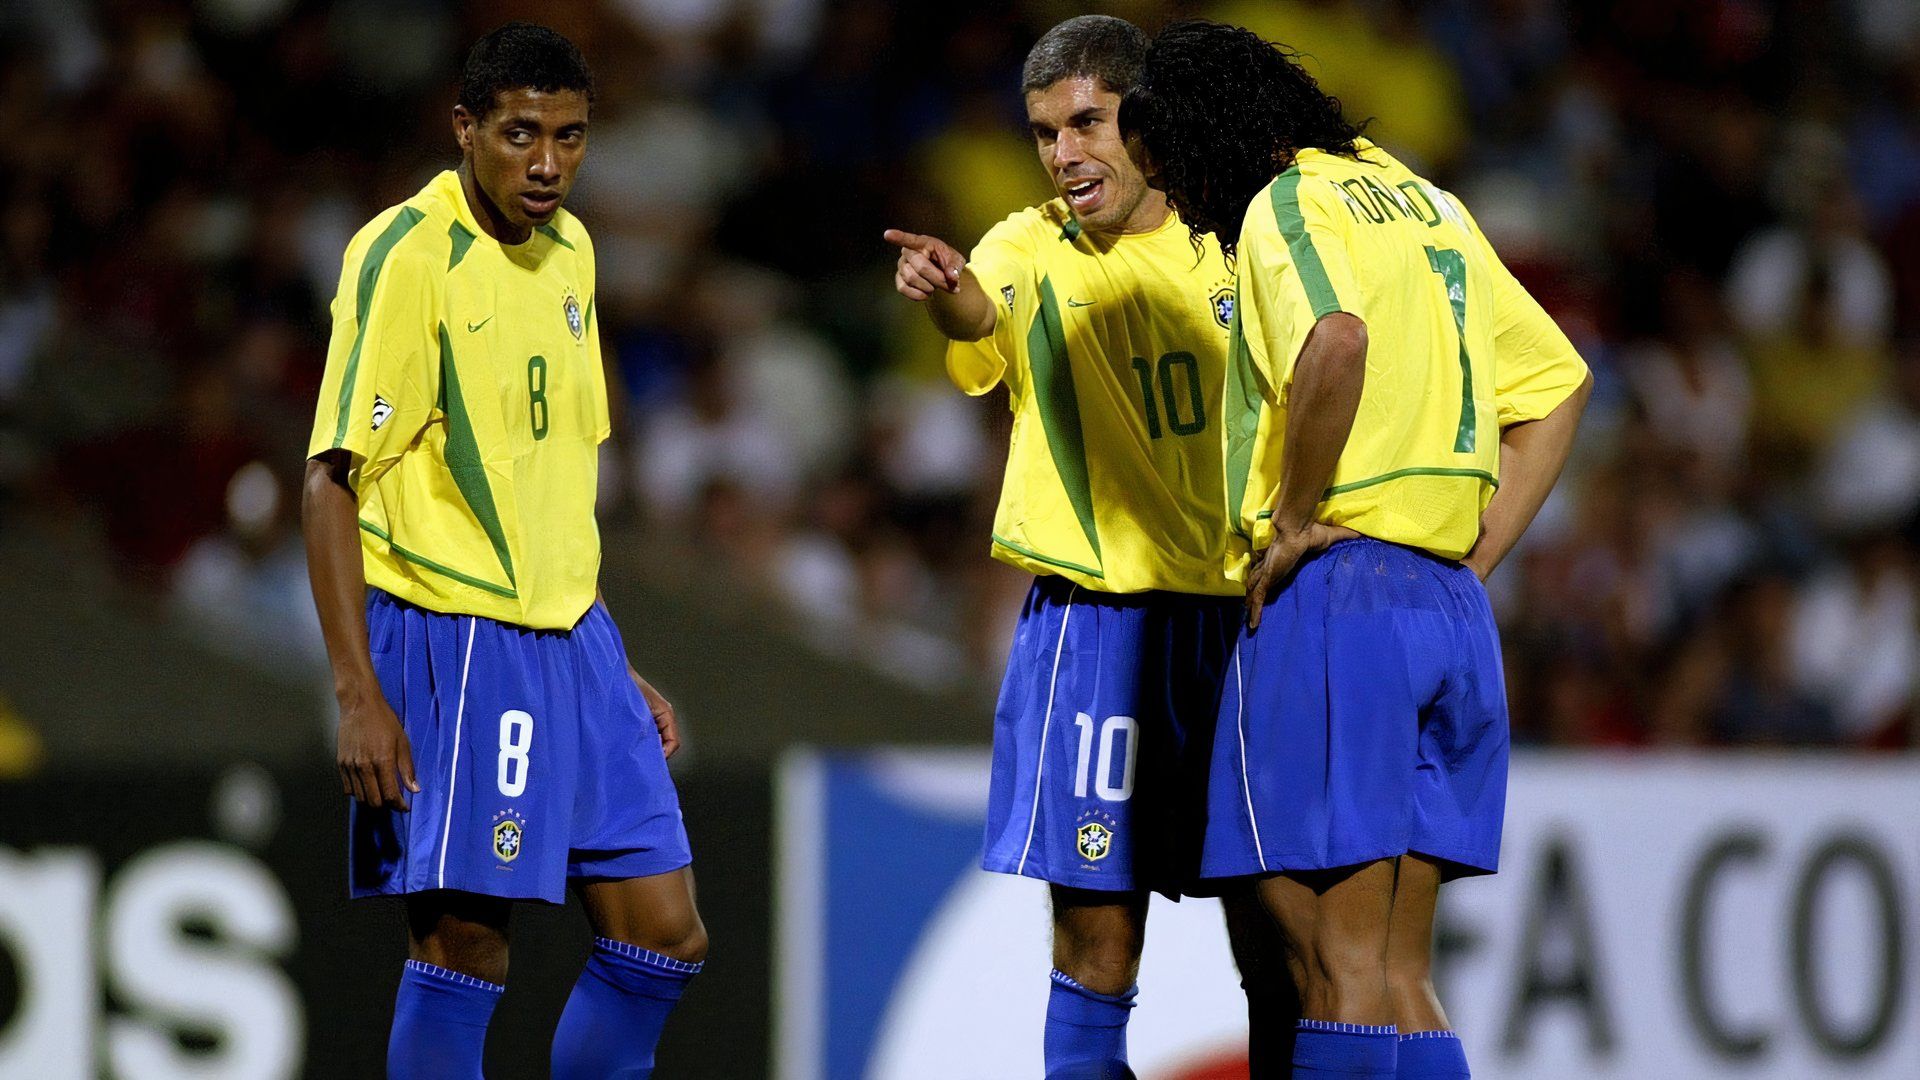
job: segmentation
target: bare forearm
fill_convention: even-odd
[[[1352,430],[1364,385],[1367,338],[1364,322],[1349,314],[1336,313],[1323,317],[1311,331],[1296,362],[1291,385],[1283,444],[1282,477],[1272,515],[1275,532],[1299,532],[1311,522]]]
[[[927,300],[928,313],[937,329],[947,338],[958,341],[978,341],[992,334],[995,326],[997,313],[992,301],[970,270],[962,270],[955,292],[934,291]]]
[[[1510,426],[1501,433],[1500,485],[1482,516],[1482,535],[1465,561],[1483,580],[1504,560],[1533,521],[1564,469],[1592,386],[1591,376],[1549,415],[1540,420]]]
[[[365,615],[366,587],[360,544],[357,501],[346,479],[347,466],[343,459],[309,460],[303,489],[302,520],[310,584],[318,612],[338,694],[343,700],[369,691],[378,685],[371,664]]]

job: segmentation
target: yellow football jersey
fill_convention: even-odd
[[[597,447],[609,434],[609,415],[594,312],[594,253],[584,227],[565,210],[521,245],[502,245],[477,225],[456,173],[448,171],[362,228],[348,247],[333,311],[334,324],[309,455],[337,448],[352,452],[367,583],[424,608],[546,629],[569,629],[595,600],[601,554],[596,521]]]
[[[1317,512],[1318,520],[1457,560],[1478,540],[1480,515],[1498,484],[1500,428],[1547,416],[1581,384],[1588,370],[1563,333],[1507,270],[1460,203],[1363,139],[1361,160],[1310,149],[1256,197],[1246,214],[1237,250],[1237,279],[1241,301],[1232,341],[1232,374],[1226,387],[1228,504],[1235,533],[1229,552],[1231,577],[1242,579],[1249,554],[1271,542],[1270,509],[1278,495],[1292,366],[1317,318],[1347,311],[1365,322],[1369,340],[1363,393],[1351,434]]]
[[[1152,232],[1108,238],[1085,234],[1060,199],[1015,214],[986,233],[968,265],[997,306],[995,332],[983,341],[949,345],[948,374],[961,389],[976,396],[1005,381],[1014,418],[1008,462],[992,536],[995,557],[1036,574],[1059,574],[1091,589],[1121,593],[1155,590],[1231,596],[1240,590],[1223,575],[1225,535],[1220,413],[1227,335],[1235,301],[1230,272],[1211,238],[1197,250],[1184,223],[1173,215]]]

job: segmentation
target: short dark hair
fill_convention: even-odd
[[[566,37],[549,28],[526,22],[510,22],[481,37],[468,53],[464,66],[458,102],[477,118],[484,119],[493,108],[500,93],[522,88],[541,92],[580,91],[591,105],[593,98],[593,78],[580,50]]]
[[[1137,84],[1149,46],[1149,37],[1140,28],[1122,19],[1100,15],[1088,15],[1071,18],[1054,26],[1035,43],[1024,62],[1022,73],[1022,94],[1043,90],[1063,80],[1082,76],[1098,79],[1110,92],[1123,96]]]
[[[1196,19],[1173,23],[1153,40],[1137,86],[1123,102],[1120,121],[1123,132],[1142,136],[1153,180],[1196,235],[1214,232],[1223,251],[1232,258],[1245,210],[1259,191],[1290,166],[1299,150],[1309,147],[1355,157],[1363,127],[1345,120],[1338,99],[1324,92],[1290,52],[1244,29]]]

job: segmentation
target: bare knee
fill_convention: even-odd
[[[1397,1023],[1402,1031],[1444,1030],[1450,1026],[1432,980],[1430,956],[1423,950],[1416,955],[1391,955],[1387,967],[1387,988]]]
[[[709,949],[709,937],[703,921],[696,911],[690,911],[688,919],[673,927],[672,939],[660,942],[654,950],[674,959],[689,963],[700,963],[706,959]]]
[[[507,904],[482,897],[446,896],[430,898],[423,897],[408,904],[410,946],[409,954],[412,959],[495,983],[505,983],[508,961]]]
[[[1120,902],[1090,903],[1068,902],[1057,893],[1054,923],[1054,967],[1097,994],[1122,994],[1136,981],[1144,934],[1145,900],[1124,899]]]
[[[689,905],[681,909],[636,913],[637,917],[619,921],[620,925],[600,930],[602,935],[687,963],[700,963],[706,959],[709,949],[709,937],[703,921],[695,908]]]

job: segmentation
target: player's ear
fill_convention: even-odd
[[[476,117],[463,104],[456,104],[452,111],[452,125],[457,144],[463,155],[471,151],[472,147],[473,131],[478,122]]]

